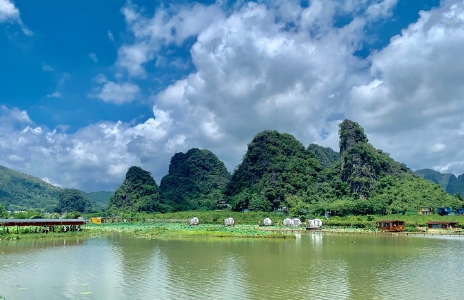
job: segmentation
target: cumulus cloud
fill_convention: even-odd
[[[243,3],[232,8],[225,8],[217,4],[206,6],[201,4],[160,8],[151,16],[131,3],[121,9],[134,42],[121,45],[115,65],[120,79],[155,81],[146,66],[154,61],[161,50],[167,47],[185,47],[185,40],[195,39],[189,50],[193,71],[152,95],[154,116],[142,123],[102,122],[83,128],[72,134],[50,130],[34,123],[23,113],[23,122],[13,117],[20,109],[2,108],[0,143],[3,155],[0,162],[64,186],[76,186],[88,190],[119,185],[129,165],[139,165],[152,172],[158,182],[166,173],[170,158],[174,153],[194,147],[211,149],[232,170],[240,161],[251,138],[261,130],[274,129],[293,134],[306,145],[314,142],[337,149],[339,121],[347,117],[364,126],[372,144],[413,168],[433,167],[438,170],[463,173],[464,114],[462,62],[464,30],[464,3],[448,0],[437,9],[421,12],[419,20],[406,28],[384,48],[363,59],[355,55],[365,38],[365,32],[373,22],[389,17],[396,2],[391,0],[378,1],[358,0],[347,1],[313,0],[308,7],[301,7],[298,1],[278,1],[271,4]],[[93,95],[104,101],[119,104],[130,102],[145,91],[133,83],[115,83],[100,74],[94,81],[100,86]],[[336,26],[339,17],[349,20],[342,26]],[[17,155],[25,160],[11,160],[12,155]],[[2,126],[14,121],[16,126]]]
[[[463,140],[461,134],[461,125],[464,121],[464,73],[462,67],[464,59],[460,53],[464,53],[464,44],[460,42],[464,39],[464,3],[460,1],[444,1],[440,8],[421,12],[418,21],[412,24],[399,35],[392,38],[390,44],[383,49],[371,55],[370,82],[352,88],[346,116],[358,120],[374,135],[372,140],[380,147],[387,149],[396,158],[404,161],[414,168],[434,167],[439,170],[462,174],[464,170],[463,165]]]
[[[30,124],[19,130],[4,130],[11,121],[11,116],[29,124],[31,119],[25,117],[28,113],[16,114],[20,110],[15,109],[1,108],[2,116],[0,120],[0,148],[2,153],[0,164],[47,180],[60,186],[82,188],[86,190],[111,189],[121,182],[128,168],[133,165],[147,166],[155,166],[158,159],[169,161],[171,153],[164,150],[164,145],[171,144],[169,134],[173,121],[168,112],[158,109],[154,109],[154,116],[143,123],[133,126],[120,122],[103,122],[91,125],[71,134],[60,133],[56,130],[51,130],[42,126]],[[165,171],[164,169],[157,172],[156,167],[153,173],[157,176]],[[182,141],[178,138],[177,143]]]

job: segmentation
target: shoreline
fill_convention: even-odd
[[[154,239],[161,238],[165,239],[174,238],[270,238],[294,238],[298,235],[305,234],[363,234],[409,236],[464,236],[464,233],[444,230],[437,230],[425,232],[421,231],[387,232],[363,228],[348,228],[332,226],[318,230],[308,230],[304,227],[271,226],[267,227],[255,225],[239,225],[227,227],[222,225],[214,224],[201,224],[193,226],[181,223],[143,223],[121,223],[89,224],[84,227],[82,231],[77,232],[43,233],[11,233],[7,234],[0,232],[0,242],[5,241],[12,241],[26,239],[48,239],[72,237],[92,237],[116,233],[123,233],[130,234],[140,238]]]

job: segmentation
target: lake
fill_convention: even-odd
[[[292,239],[202,239],[152,240],[134,237],[128,234],[116,234],[98,237],[44,240],[21,240],[10,242],[0,242],[0,294],[8,300],[19,299],[204,299],[422,299],[463,299],[462,282],[464,278],[464,237],[417,237],[359,234],[355,235],[317,234],[307,233]]]

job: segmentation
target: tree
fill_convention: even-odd
[[[58,209],[60,212],[64,212],[77,211],[81,213],[91,211],[91,205],[90,201],[87,197],[82,191],[75,189],[61,189],[59,196],[59,200]]]
[[[9,216],[8,212],[5,209],[1,203],[0,206],[0,218],[8,218]]]

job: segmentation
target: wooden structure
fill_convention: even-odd
[[[90,219],[91,223],[100,224],[105,223],[105,218],[101,217],[93,217]]]
[[[422,215],[431,215],[433,211],[434,210],[430,207],[420,207],[419,210],[419,214]]]
[[[306,219],[306,229],[309,230],[313,230],[320,229],[322,226],[322,221],[319,219]]]
[[[234,219],[230,217],[225,219],[224,220],[224,226],[234,226]]]
[[[430,221],[432,222],[427,222],[427,228],[429,229],[448,230],[459,229],[459,224],[458,222],[442,221]]]
[[[379,221],[378,222],[378,230],[381,231],[396,232],[405,231],[405,223],[404,221],[396,220],[381,220]]]
[[[80,225],[86,225],[88,221],[84,219],[0,219],[0,227],[4,227],[4,233],[6,227],[17,227],[17,233],[19,233],[19,227],[25,226],[29,226],[40,227],[47,233],[50,232],[55,232],[55,226],[62,226],[65,232],[69,230],[71,231],[80,230]]]
[[[196,217],[194,217],[189,220],[189,225],[198,225],[199,223],[199,219]]]

